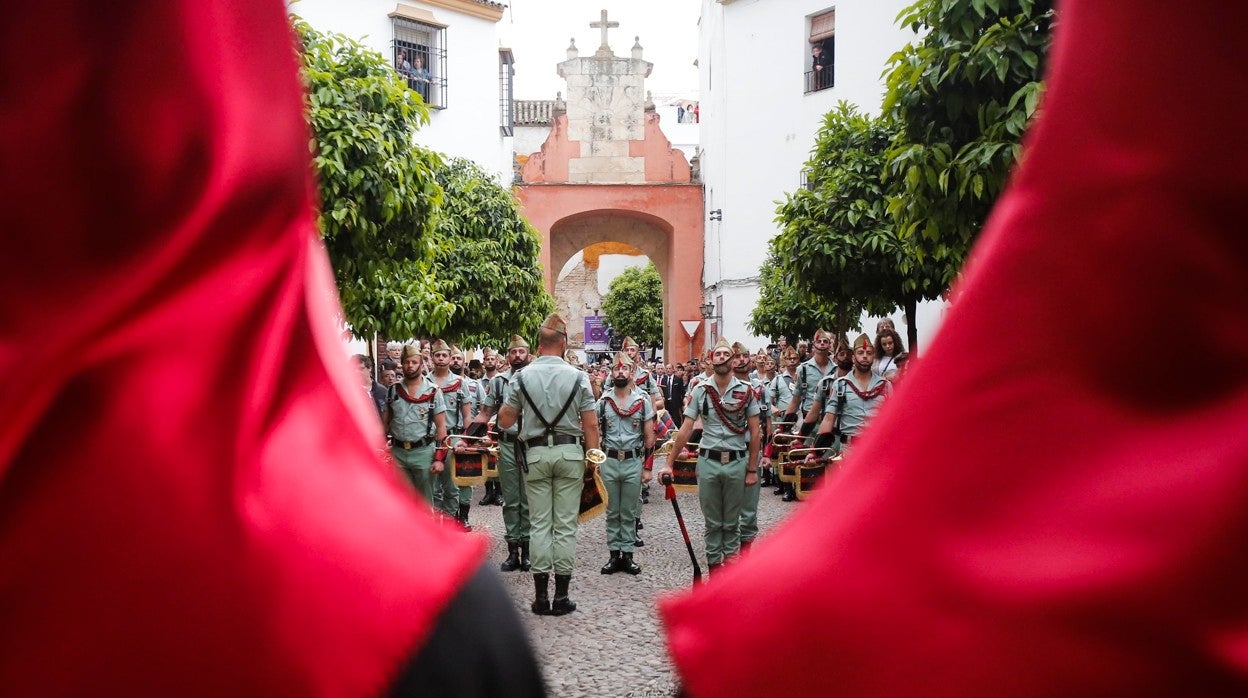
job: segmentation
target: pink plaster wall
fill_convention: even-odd
[[[660,116],[655,112],[649,111],[645,113],[644,132],[644,141],[629,141],[630,157],[645,157],[645,176],[647,182],[675,182],[686,183],[691,181],[691,168],[683,152],[672,147],[670,142],[662,132],[660,126]]]
[[[581,142],[568,140],[567,127],[567,116],[565,112],[555,114],[551,132],[538,153],[533,153],[521,168],[521,178],[524,183],[568,182],[568,163],[571,158],[579,157],[581,150]]]

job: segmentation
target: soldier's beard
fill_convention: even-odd
[[[840,361],[837,362],[837,366],[842,370],[847,371],[853,369],[853,361],[851,358],[850,360]]]
[[[613,378],[613,385],[618,388],[626,387],[629,382],[629,378]]]
[[[713,367],[714,373],[718,375],[725,375],[729,373],[731,369],[730,362],[725,361],[725,362],[718,364],[714,364]]]
[[[463,372],[463,367],[459,366],[452,365],[450,368],[451,372],[457,375],[461,375]]]

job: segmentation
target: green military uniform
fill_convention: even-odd
[[[654,420],[656,415],[651,398],[633,385],[627,398],[619,399],[613,386],[603,393],[596,406],[599,419],[602,447],[608,457],[601,467],[601,475],[607,494],[606,530],[609,550],[629,554],[634,552],[636,522],[640,512],[644,427],[645,423]]]
[[[533,572],[539,574],[571,575],[575,552],[577,518],[585,466],[580,413],[593,410],[594,400],[587,374],[572,368],[559,356],[538,356],[512,382],[506,403],[520,414],[518,438],[525,443],[527,469],[524,479],[531,517],[530,549]]]
[[[852,373],[829,381],[828,396],[824,403],[824,414],[830,413],[838,415],[836,432],[838,448],[848,445],[858,436],[870,417],[874,415],[891,394],[892,388],[891,382],[877,374],[872,373],[866,389],[861,389]]]
[[[813,405],[817,394],[816,390],[821,380],[829,374],[835,375],[836,366],[830,356],[826,367],[820,367],[815,358],[811,358],[798,366],[792,392],[799,397],[799,408],[796,421],[800,424]]]
[[[418,492],[432,505],[433,501],[433,479],[430,472],[435,446],[435,416],[446,412],[442,392],[432,383],[422,378],[415,395],[409,395],[402,381],[388,388],[385,410],[389,415],[389,434],[391,438],[391,452],[394,458]]]
[[[498,479],[503,498],[504,537],[510,546],[529,543],[530,537],[530,517],[523,477],[515,456],[516,425],[498,431],[500,444],[498,462]],[[513,388],[511,382],[518,372],[511,368],[493,377],[485,398],[485,404],[496,413],[507,400]]]
[[[740,519],[745,498],[745,480],[748,463],[749,431],[748,417],[760,415],[760,407],[750,386],[732,376],[725,391],[721,394],[713,378],[702,381],[694,389],[683,416],[690,420],[701,418],[703,428],[697,462],[698,494],[705,521],[705,545],[708,564],[718,566],[726,557],[736,553],[740,546]]]
[[[794,391],[795,377],[785,372],[780,372],[771,380],[767,386],[768,404],[771,409],[778,409],[783,412],[791,400]]]
[[[754,485],[746,485],[739,525],[740,544],[745,545],[752,543],[758,534],[757,512],[761,488],[761,481],[756,481]],[[752,392],[753,398],[759,406],[760,422],[760,429],[766,434],[766,425],[769,419],[769,411],[765,396],[766,390],[763,380],[757,377],[752,377],[747,381],[741,381],[748,383]],[[738,342],[733,345],[734,357],[743,354],[748,355],[748,349],[742,344]]]
[[[465,426],[462,419],[462,406],[467,404],[468,394],[464,384],[466,380],[450,372],[441,380],[431,373],[428,379],[441,389],[446,408],[446,423],[447,433],[451,435],[462,433]],[[449,516],[457,516],[461,501],[466,504],[471,498],[471,488],[461,488],[468,491],[461,499],[460,488],[454,484],[449,465],[435,482],[434,494],[435,508],[439,509]]]

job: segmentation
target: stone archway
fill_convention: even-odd
[[[697,184],[641,185],[522,185],[516,188],[526,217],[542,234],[543,249],[542,254],[548,290],[553,293],[558,272],[576,252],[599,242],[621,242],[637,248],[654,263],[663,281],[664,355],[669,360],[684,360],[690,356],[691,339],[681,325],[681,321],[700,320],[701,282],[703,264],[702,189]],[[700,326],[692,340],[695,347],[703,330]]]

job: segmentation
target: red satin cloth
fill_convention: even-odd
[[[1063,3],[1049,91],[1017,176],[992,217],[947,323],[838,476],[788,523],[702,589],[662,604],[670,649],[688,689],[697,696],[862,695],[905,696],[1227,695],[1248,693],[1248,289],[1248,236],[1244,234],[1248,103],[1242,30],[1248,23],[1248,4],[1204,0],[1181,4],[1149,1]]]
[[[364,695],[382,691],[420,645],[437,614],[483,558],[481,541],[435,528],[412,491],[379,462],[380,430],[344,356],[334,324],[337,303],[327,261],[314,233],[308,129],[303,121],[293,39],[281,1],[135,0],[121,2],[50,0],[7,8],[0,32],[0,345],[0,692],[9,695]]]

